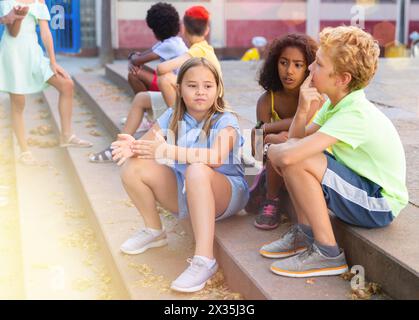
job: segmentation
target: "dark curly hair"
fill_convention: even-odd
[[[267,91],[274,91],[274,92],[284,89],[278,73],[278,61],[284,49],[288,47],[294,47],[299,49],[302,53],[305,59],[306,65],[309,66],[314,61],[318,47],[317,43],[309,36],[302,34],[289,34],[280,38],[273,40],[268,49],[265,61],[260,72],[259,79],[259,85]],[[306,75],[307,77],[309,73],[307,68]]]
[[[171,4],[167,3],[160,2],[153,5],[147,12],[146,21],[148,26],[153,32],[155,36],[158,40],[162,41],[178,34],[180,29],[180,20],[179,15],[177,11]]]

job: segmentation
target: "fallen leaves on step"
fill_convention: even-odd
[[[44,125],[39,125],[39,126],[35,128],[30,130],[30,134],[35,135],[45,136],[46,135],[52,134],[53,130],[52,126],[50,125],[42,124]]]
[[[349,272],[351,271],[348,271],[340,275],[341,278],[346,281],[350,281],[355,275],[356,274]]]
[[[350,293],[349,294],[350,299],[355,300],[367,300],[371,299],[371,297],[377,294],[381,294],[382,292],[380,285],[376,283],[372,282],[365,282],[365,288],[363,288],[351,289]],[[356,274],[349,271],[340,275],[341,278],[346,281],[351,281],[355,275]]]
[[[95,232],[89,227],[85,227],[77,231],[76,231],[65,237],[61,238],[61,240],[66,246],[73,247],[83,249],[89,252],[94,252],[98,251],[99,246],[96,240]]]
[[[51,114],[50,113],[47,109],[42,109],[38,111],[38,118],[41,119],[46,119],[50,118]]]
[[[243,300],[243,296],[241,294],[230,291],[225,282],[224,273],[219,269],[216,274],[209,280],[208,280],[206,285],[204,289],[198,292],[193,295],[192,300],[206,300],[210,299],[227,300]]]
[[[95,118],[93,117],[91,118],[90,119],[86,121],[85,126],[86,128],[90,128],[97,127],[97,123]]]
[[[133,285],[145,288],[151,288],[158,289],[161,293],[169,291],[170,286],[170,282],[161,275],[156,274],[150,266],[146,264],[138,264],[131,261],[128,266],[136,271],[141,277],[141,279],[135,281]]]
[[[350,294],[352,300],[367,300],[371,299],[371,297],[382,292],[381,288],[377,283],[373,283],[371,282],[366,284],[364,289],[352,289],[351,294],[351,296]]]
[[[94,130],[90,130],[89,133],[89,134],[93,136],[98,137],[102,136],[102,133],[97,130],[93,129]]]
[[[41,148],[53,148],[58,146],[59,145],[59,141],[55,138],[40,140],[36,138],[32,137],[29,137],[27,140],[28,145],[31,146],[37,146]]]

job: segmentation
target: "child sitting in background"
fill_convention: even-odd
[[[183,20],[184,30],[184,35],[190,47],[187,53],[177,58],[161,64],[157,67],[158,79],[159,86],[163,95],[164,100],[167,106],[171,107],[175,104],[176,92],[175,88],[176,78],[173,73],[173,71],[180,67],[184,62],[191,58],[202,57],[210,61],[218,70],[218,71],[222,77],[221,67],[217,57],[212,46],[205,40],[209,33],[209,24],[210,16],[208,11],[202,6],[195,6],[186,10]]]
[[[156,71],[144,64],[156,60],[164,61],[173,59],[183,54],[188,50],[182,38],[178,36],[180,28],[180,22],[179,15],[175,8],[170,3],[163,3],[159,2],[151,7],[147,12],[146,21],[148,27],[152,30],[154,35],[158,41],[151,49],[143,52],[134,52],[129,55],[129,67],[128,81],[135,94],[145,91],[160,91],[158,87]]]
[[[263,56],[267,45],[267,41],[266,38],[259,36],[252,38],[252,42],[253,48],[248,49],[245,53],[241,59],[241,61],[259,61]]]

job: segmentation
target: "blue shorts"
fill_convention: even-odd
[[[246,181],[244,177],[236,176],[230,176],[226,175],[231,185],[232,191],[231,199],[226,211],[217,217],[216,220],[217,221],[224,219],[236,214],[245,207],[249,199],[249,189]],[[177,181],[178,195],[178,206],[179,212],[177,213],[179,219],[185,218],[189,215],[187,201],[185,184],[185,179],[182,173],[172,168],[172,169],[176,176]]]
[[[369,228],[375,228],[384,227],[390,224],[393,220],[393,215],[387,201],[381,194],[381,187],[375,183],[359,175],[335,159],[333,155],[325,152],[327,160],[327,168],[321,183],[326,202],[329,209],[340,219],[349,224],[360,227]]]

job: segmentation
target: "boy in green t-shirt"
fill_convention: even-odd
[[[380,48],[371,35],[358,28],[341,26],[336,28],[326,28],[320,34],[320,47],[316,55],[316,60],[309,68],[311,73],[301,87],[298,108],[289,132],[289,140],[285,143],[266,147],[265,152],[275,168],[283,177],[297,214],[298,223],[278,240],[264,246],[259,250],[263,256],[271,258],[284,258],[271,264],[271,271],[282,276],[295,277],[306,277],[341,274],[348,270],[344,252],[337,246],[328,212],[328,208],[341,220],[356,227],[377,228],[387,226],[408,203],[408,195],[406,185],[406,164],[404,151],[398,133],[388,118],[367,100],[363,91],[376,72]],[[306,129],[307,115],[311,105],[323,102],[323,93],[329,97],[312,124]],[[322,150],[332,147],[333,155]]]

